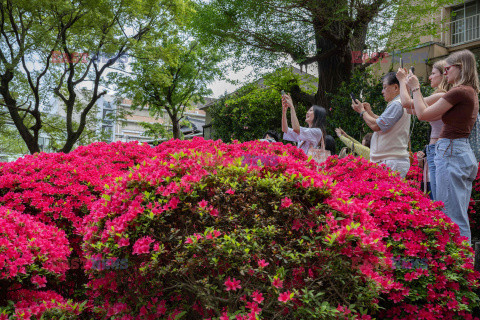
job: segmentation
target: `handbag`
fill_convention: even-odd
[[[340,152],[338,156],[339,159],[345,158],[346,156],[351,155],[355,155],[355,144],[352,140],[352,146],[351,148],[347,147],[343,147]]]
[[[477,113],[477,118],[469,136],[469,142],[472,150],[475,156],[477,162],[480,162],[480,115],[478,114]]]
[[[325,150],[325,146],[324,137],[322,136],[321,140],[321,144],[320,149],[317,145],[317,147],[311,147],[308,149],[307,156],[311,157],[314,160],[319,164],[325,162],[330,155],[331,157],[331,153],[329,150]]]

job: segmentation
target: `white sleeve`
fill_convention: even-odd
[[[322,137],[322,130],[319,128],[312,128],[300,127],[300,134],[298,134],[298,140],[303,141],[309,141],[313,146],[317,146],[319,143]]]
[[[292,128],[288,128],[288,130],[285,134],[284,132],[283,139],[286,140],[296,142],[298,142],[299,141],[298,136],[299,136],[298,134],[294,132]]]

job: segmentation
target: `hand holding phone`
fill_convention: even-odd
[[[354,94],[352,93],[350,93],[350,96],[354,103],[356,103],[356,98]]]

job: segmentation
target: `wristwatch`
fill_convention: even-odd
[[[361,118],[363,118],[363,114],[367,111],[365,110],[364,110],[359,113],[359,114]]]

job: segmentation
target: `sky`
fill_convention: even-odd
[[[233,84],[225,80],[217,80],[207,87],[213,91],[212,98],[218,98],[226,93],[232,93],[243,85],[255,79],[255,73],[253,67],[248,67],[238,72],[236,72],[231,69],[227,70],[226,75],[230,80],[233,80],[238,82],[237,84]]]

